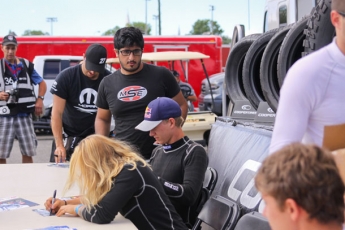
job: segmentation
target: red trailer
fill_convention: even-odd
[[[99,43],[105,46],[108,52],[108,57],[115,57],[113,42],[113,36],[95,36],[91,37],[73,36],[18,36],[17,39],[19,45],[17,53],[17,56],[26,58],[32,61],[36,55],[82,55],[90,43]],[[200,52],[211,57],[204,61],[208,74],[211,75],[217,73],[222,72],[222,66],[226,64],[222,62],[222,40],[220,36],[212,35],[205,35],[200,36],[194,35],[192,36],[144,36],[145,43],[144,52],[177,51],[191,51]],[[204,76],[203,70],[198,60],[190,60],[187,64],[175,63],[174,69],[180,72],[181,79],[189,82],[193,87],[197,96],[200,94],[201,81],[203,80]],[[159,63],[155,63],[158,65],[167,66],[170,64],[166,62]],[[0,58],[4,57],[2,52]]]

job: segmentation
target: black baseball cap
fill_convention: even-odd
[[[16,39],[15,36],[11,35],[5,35],[7,36],[3,37],[2,45],[4,46],[9,45],[13,45],[17,46],[18,44]]]
[[[87,70],[102,73],[104,72],[107,56],[107,51],[105,47],[99,44],[91,44],[87,49],[85,55],[85,66]]]

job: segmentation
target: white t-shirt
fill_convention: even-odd
[[[284,146],[294,142],[313,143],[322,146],[324,135],[324,126],[345,124],[345,56],[335,43],[336,37],[331,44],[297,61],[289,70],[280,91],[280,97],[270,148],[270,154]]]

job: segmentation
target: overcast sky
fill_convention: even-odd
[[[158,0],[101,0],[97,1],[93,0],[19,0],[15,1],[1,1],[0,26],[0,36],[4,36],[8,34],[9,30],[13,31],[18,35],[22,35],[25,30],[40,30],[51,34],[51,25],[53,25],[53,35],[66,36],[88,36],[99,35],[107,30],[117,26],[124,27],[129,17],[130,22],[145,22],[147,16],[147,23],[151,25],[151,35],[156,35],[156,26],[159,22],[154,19],[154,15],[158,15]],[[264,4],[266,0],[161,0],[161,15],[162,35],[178,35],[179,29],[181,35],[188,34],[192,29],[193,24],[199,19],[211,19],[213,12],[213,20],[217,22],[224,31],[223,35],[232,36],[233,27],[237,24],[244,24],[248,32],[248,24],[250,28],[250,33],[258,32],[262,32],[263,24]],[[51,23],[46,21],[48,17],[57,18],[57,22]],[[211,5],[215,8],[211,11]],[[147,3],[147,14],[145,8]]]

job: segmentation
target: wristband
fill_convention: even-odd
[[[79,205],[77,205],[75,209],[75,213],[78,215],[79,215],[78,212],[79,212],[79,208],[83,205],[81,204]]]

